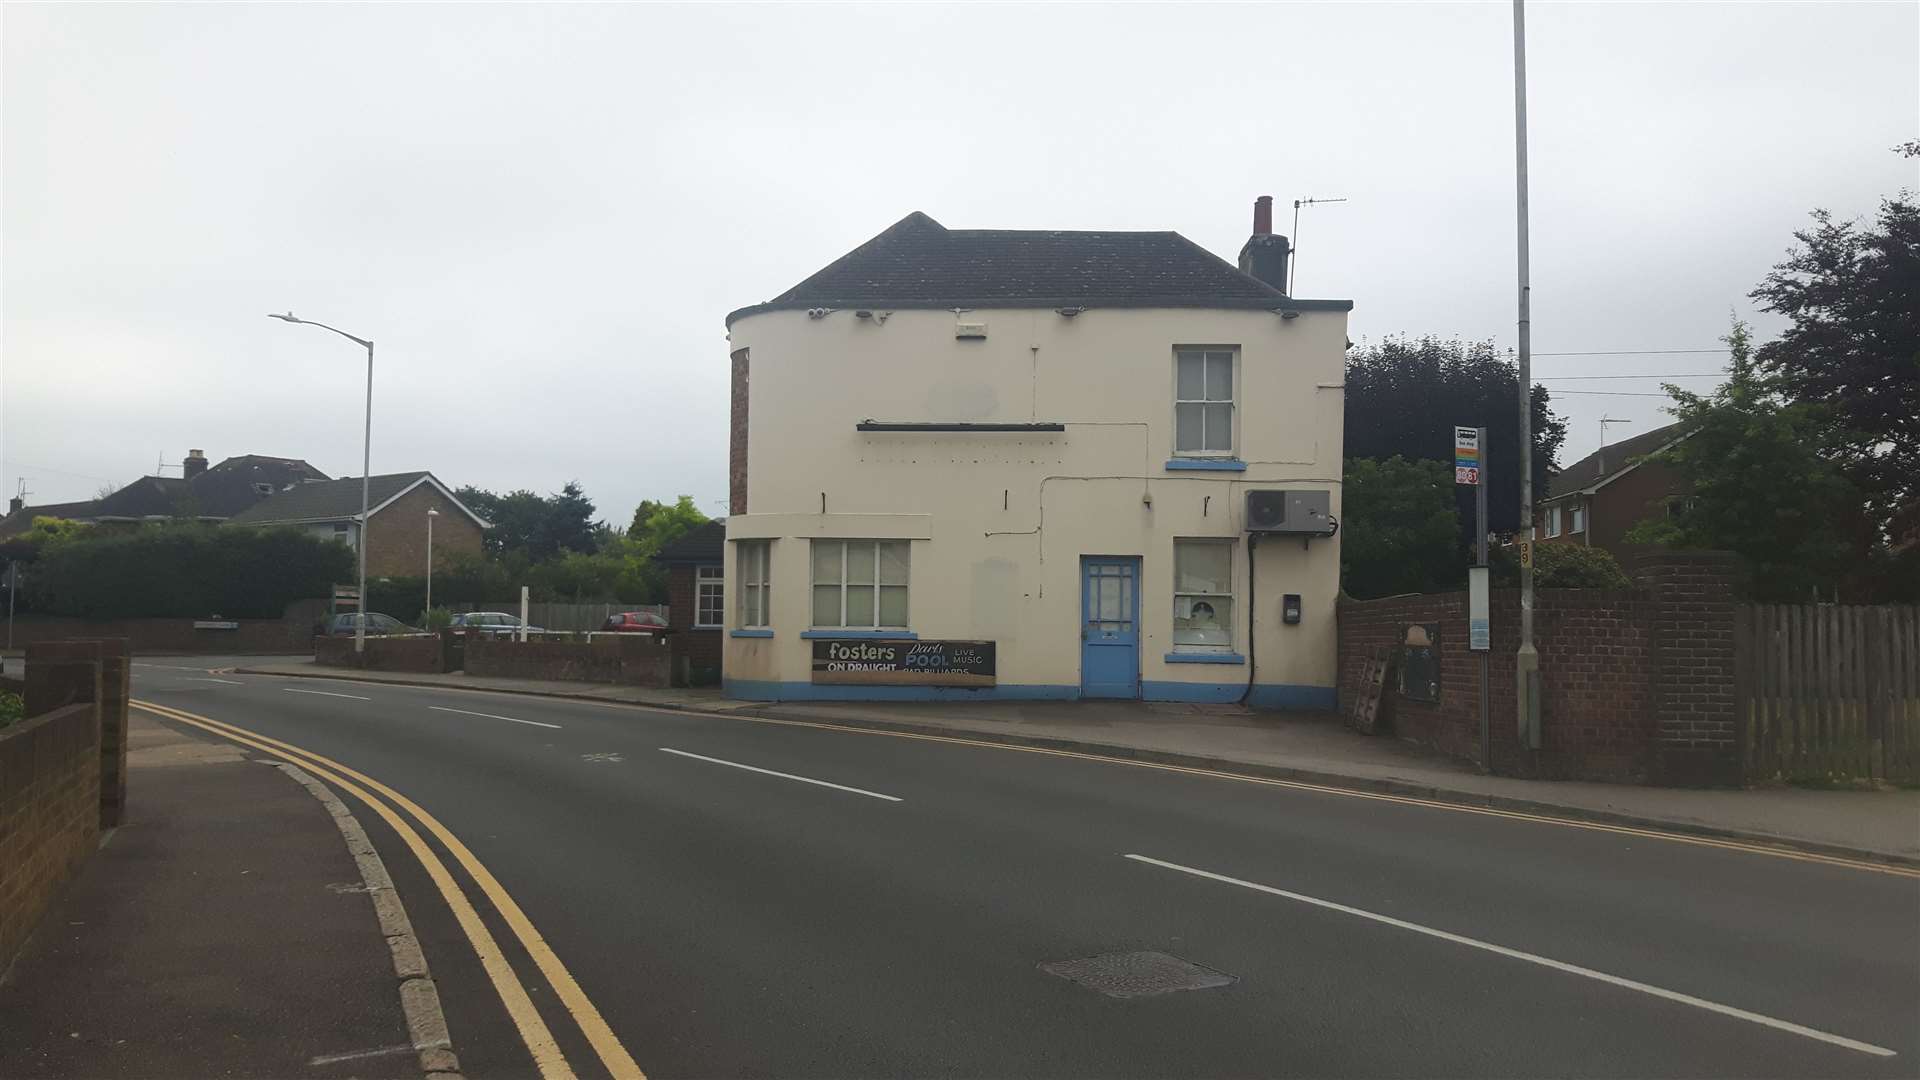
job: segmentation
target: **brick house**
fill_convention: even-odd
[[[1571,543],[1606,549],[1617,556],[1623,554],[1623,537],[1638,521],[1665,513],[1670,500],[1686,493],[1685,480],[1667,466],[1643,459],[1685,438],[1678,424],[1671,424],[1618,441],[1574,463],[1551,478],[1547,496],[1536,505],[1534,540],[1545,543]]]
[[[726,528],[724,519],[700,524],[656,553],[654,560],[668,570],[669,626],[680,640],[696,682],[719,681],[722,664],[723,628],[726,621],[725,590],[723,575]]]
[[[433,526],[433,557],[437,565],[457,555],[479,556],[482,552],[482,532],[491,526],[460,501],[428,471],[371,476],[368,486],[367,571],[369,578],[423,576],[427,569],[428,510],[437,511]],[[280,492],[232,517],[227,524],[238,526],[291,526],[356,548],[359,539],[362,486],[360,477],[303,483]]]

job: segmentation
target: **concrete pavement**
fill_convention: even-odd
[[[1019,744],[1081,750],[1185,765],[1257,771],[1261,775],[1346,786],[1514,811],[1569,815],[1592,821],[1656,827],[1920,866],[1920,790],[1861,791],[1780,787],[1742,791],[1661,788],[1568,781],[1527,780],[1484,775],[1466,764],[1394,739],[1360,736],[1330,717],[1275,715],[1226,706],[1129,703],[771,704],[730,700],[715,690],[646,688],[448,675],[342,671],[299,658],[265,662],[244,660],[240,671],[559,696],[666,708],[758,715],[983,738]]]
[[[326,807],[292,778],[228,743],[161,724],[137,710],[129,720],[130,812],[57,903],[0,983],[0,1077],[420,1077],[423,1069],[402,1005],[392,955],[355,861]],[[458,1063],[444,1050],[431,1063],[445,1069]]]
[[[493,880],[635,1062],[653,1076],[790,1075],[1202,1076],[1245,1075],[1911,1076],[1920,879],[1901,873],[1353,794],[737,715],[731,719],[595,702],[233,674],[221,685],[136,667],[136,697],[286,743],[381,782],[441,825],[475,860],[458,879],[471,895]],[[394,878],[413,909],[470,1076],[526,1075],[531,1063],[455,923],[420,871],[395,864]],[[600,1071],[578,1007],[521,946],[497,900],[475,900],[573,1069]],[[1166,989],[1148,997],[1109,997],[1055,971],[1115,974],[1120,991]],[[1154,980],[1194,974],[1183,991]]]

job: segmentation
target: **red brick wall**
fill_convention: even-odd
[[[1628,571],[1659,598],[1652,625],[1652,665],[1658,687],[1653,703],[1658,742],[1657,771],[1662,782],[1692,785],[1738,784],[1741,780],[1736,725],[1734,614],[1740,566],[1736,557],[1725,552],[1658,552],[1632,557]]]
[[[649,687],[670,686],[671,644],[660,636],[635,634],[608,634],[577,642],[549,641],[518,642],[506,637],[471,635],[465,643],[464,668],[469,675],[547,680],[613,683]]]
[[[324,636],[312,638],[315,662],[323,665],[398,672],[441,673],[445,671],[446,646],[439,634],[432,636],[370,637],[366,639],[364,653],[356,651],[353,636]]]
[[[98,845],[100,826],[100,722],[97,702],[71,704],[0,729],[0,972],[5,969],[63,886]]]
[[[1514,655],[1518,646],[1519,590],[1503,589],[1492,593],[1488,697],[1495,772],[1505,775],[1547,778],[1643,781],[1651,776],[1654,759],[1650,654],[1652,604],[1640,593],[1603,590],[1537,590],[1534,631],[1544,685],[1542,746],[1538,751],[1521,746],[1517,736]],[[1466,592],[1369,601],[1344,600],[1340,607],[1340,686],[1343,703],[1353,701],[1365,662],[1375,646],[1399,644],[1409,623],[1439,623],[1440,701],[1432,704],[1400,697],[1396,687],[1389,687],[1391,728],[1398,736],[1477,763],[1482,758],[1479,715],[1480,654],[1466,649]]]
[[[1494,772],[1504,775],[1698,785],[1739,783],[1733,688],[1733,615],[1737,560],[1727,553],[1657,551],[1632,557],[1626,566],[1637,587],[1628,591],[1537,589],[1534,628],[1543,688],[1541,748],[1527,749],[1517,739],[1514,655],[1518,646],[1518,589],[1493,590],[1488,702]],[[1344,706],[1358,694],[1363,667],[1376,646],[1399,644],[1409,623],[1439,623],[1440,701],[1428,703],[1404,699],[1390,686],[1386,711],[1395,735],[1458,757],[1479,761],[1479,656],[1466,649],[1466,593],[1461,592],[1367,601],[1342,600],[1339,609],[1339,687]]]
[[[723,664],[723,630],[711,628],[695,629],[693,625],[697,610],[696,581],[697,566],[689,564],[676,564],[668,568],[669,622],[691,667],[711,669],[718,672]]]
[[[1663,512],[1661,502],[1666,497],[1683,492],[1686,486],[1679,476],[1666,466],[1653,463],[1646,463],[1612,482],[1595,494],[1589,518],[1593,546],[1605,548],[1619,556],[1625,533],[1644,518],[1658,516]]]
[[[729,454],[730,514],[739,515],[748,513],[747,496],[749,394],[749,350],[741,349],[731,353],[731,405]]]
[[[433,524],[433,547],[435,566],[462,554],[478,557],[482,551],[482,529],[430,484],[423,484],[373,516],[368,530],[368,577],[423,577],[426,572],[427,549],[426,538],[427,524],[426,511],[431,508],[440,511]]]

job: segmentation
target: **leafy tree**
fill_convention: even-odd
[[[627,533],[627,539],[634,544],[641,555],[650,557],[694,528],[711,520],[697,506],[691,496],[682,495],[673,503],[644,500],[635,511],[633,522]]]
[[[1758,368],[1775,379],[1773,386],[1789,401],[1820,408],[1829,422],[1820,439],[1870,501],[1873,518],[1882,528],[1896,512],[1920,498],[1920,200],[1909,190],[1883,200],[1874,225],[1838,222],[1825,209],[1813,212],[1813,227],[1794,233],[1798,243],[1750,295],[1766,309],[1792,320],[1781,336],[1757,349]],[[1908,157],[1920,148],[1920,144],[1907,144]]]
[[[544,497],[530,491],[518,490],[502,495],[467,485],[456,492],[460,500],[493,525],[484,535],[485,551],[498,557],[518,552],[534,563],[551,559],[566,551],[590,553],[597,549],[593,504],[576,481],[569,481],[558,494]]]
[[[1347,362],[1345,404],[1345,455],[1349,458],[1384,459],[1397,456],[1410,460],[1451,462],[1454,425],[1487,427],[1487,445],[1481,449],[1489,467],[1489,529],[1500,533],[1520,529],[1518,458],[1518,369],[1497,353],[1492,342],[1397,337],[1351,352]],[[1531,389],[1532,466],[1535,494],[1544,492],[1566,434],[1566,422],[1551,412],[1547,390],[1537,385]],[[1475,514],[1473,488],[1462,486],[1451,492],[1460,525],[1460,544],[1469,547]]]
[[[1730,379],[1711,395],[1697,395],[1670,384],[1666,387],[1687,437],[1648,458],[1668,465],[1689,482],[1691,492],[1663,518],[1643,520],[1625,535],[1628,542],[1736,551],[1749,561],[1757,596],[1778,601],[1805,601],[1821,590],[1830,596],[1872,547],[1871,529],[1862,514],[1862,498],[1837,461],[1822,452],[1820,443],[1829,426],[1819,407],[1789,402],[1782,393],[1782,380],[1763,373],[1756,364],[1748,326],[1736,319],[1726,339],[1731,353]]]
[[[1343,589],[1353,596],[1365,598],[1431,590],[1461,579],[1466,565],[1453,498],[1452,468],[1442,462],[1409,460],[1396,456],[1380,461],[1359,458],[1347,460],[1342,494],[1341,547]]]

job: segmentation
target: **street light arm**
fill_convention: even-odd
[[[332,326],[315,321],[298,318],[290,312],[284,314],[269,314],[268,317],[290,323],[310,325],[325,329],[350,340],[366,348],[372,349],[373,342],[351,334]]]

